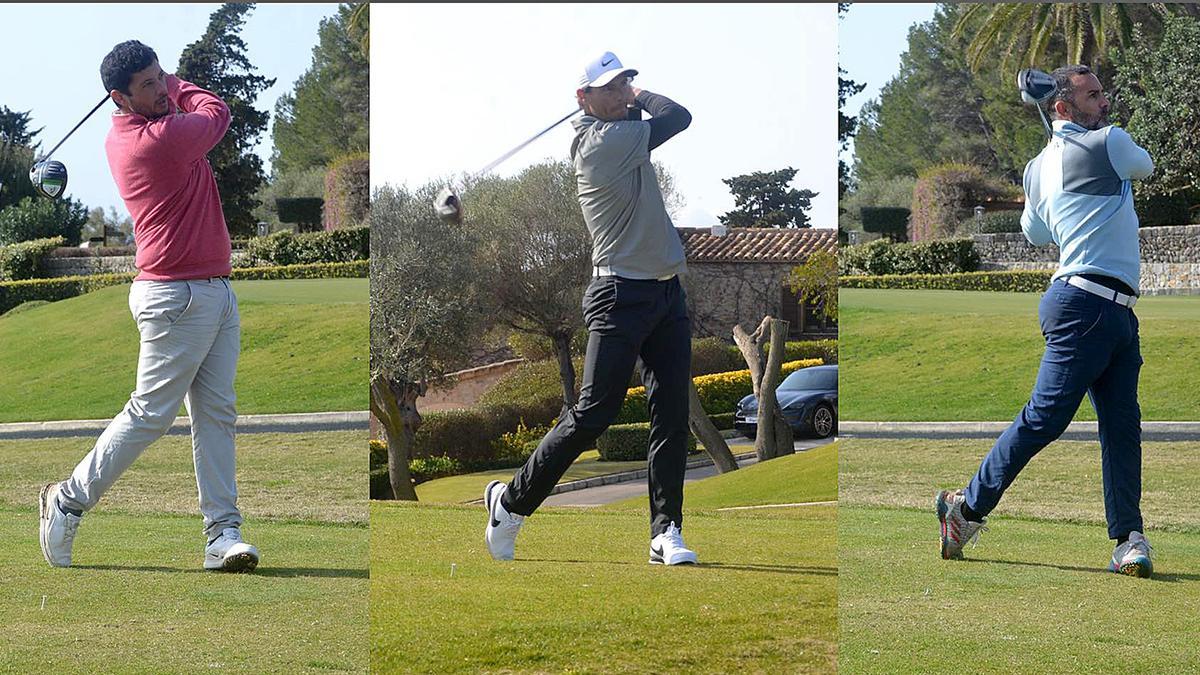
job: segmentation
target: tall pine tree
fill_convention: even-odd
[[[252,151],[259,137],[266,131],[270,113],[253,108],[253,101],[276,81],[256,74],[246,54],[246,45],[239,35],[253,4],[226,3],[211,15],[207,30],[201,38],[187,47],[181,54],[177,76],[216,93],[229,105],[232,119],[230,127],[224,138],[209,155],[221,195],[226,223],[232,236],[252,236],[256,229],[256,220],[251,211],[260,203],[253,196],[266,179],[261,158]]]

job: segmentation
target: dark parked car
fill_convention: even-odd
[[[838,408],[838,365],[808,367],[798,370],[786,377],[775,391],[784,416],[795,433],[799,435],[811,435],[821,438],[829,437],[836,431]],[[735,412],[735,428],[745,436],[753,438],[757,430],[758,402],[753,394],[740,400]]]

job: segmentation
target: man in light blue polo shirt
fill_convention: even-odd
[[[1107,124],[1108,102],[1098,78],[1085,66],[1062,67],[1052,73],[1059,89],[1048,103],[1053,119],[1053,136],[1043,151],[1027,165],[1024,175],[1025,207],[1021,222],[1024,234],[1033,245],[1057,244],[1061,250],[1059,267],[1040,303],[1039,314],[1046,347],[1031,398],[1007,430],[1000,436],[965,490],[943,491],[937,497],[943,559],[962,558],[962,546],[976,537],[1007,488],[1034,455],[1065,432],[1086,393],[1090,398],[1098,417],[1104,495],[1109,536],[1116,541],[1110,571],[1148,578],[1152,570],[1149,544],[1142,532],[1140,411],[1136,388],[1142,359],[1139,351],[1138,321],[1132,310],[1138,296],[1139,262],[1138,220],[1134,210],[1131,181],[1147,178],[1154,168],[1151,158],[1124,130]]]

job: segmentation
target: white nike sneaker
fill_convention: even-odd
[[[698,563],[696,553],[685,547],[682,537],[681,530],[672,522],[665,531],[652,539],[650,546],[650,564],[676,565],[681,564],[694,564]]]
[[[40,544],[44,557],[52,567],[69,567],[71,563],[73,541],[82,517],[65,512],[58,506],[58,498],[62,483],[49,483],[41,489],[39,497],[40,527]]]
[[[1126,542],[1115,547],[1110,564],[1110,571],[1122,574],[1144,578],[1150,577],[1152,573],[1151,547],[1148,541],[1141,532],[1132,531]]]
[[[955,491],[941,490],[936,499],[936,510],[940,522],[941,536],[941,554],[944,559],[963,559],[963,548],[969,543],[977,541],[981,531],[986,531],[986,516],[982,522],[969,521],[962,513],[962,508],[965,503],[964,491],[960,489]]]
[[[485,538],[490,555],[496,560],[510,560],[514,559],[515,540],[526,517],[520,515],[507,513],[501,502],[501,497],[507,489],[507,484],[497,480],[489,483],[485,489],[484,502],[488,510],[488,522],[485,534]]]
[[[250,572],[255,569],[259,561],[259,555],[257,550],[254,546],[242,541],[239,528],[228,527],[224,529],[218,537],[206,545],[203,567],[207,570],[217,570],[229,572]]]

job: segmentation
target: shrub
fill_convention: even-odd
[[[412,459],[409,463],[409,470],[414,484],[418,484],[439,478],[455,475],[463,473],[462,466],[456,459],[445,456]]]
[[[727,430],[734,429],[735,425],[736,412],[730,412],[726,413],[709,415],[710,419],[718,430]]]
[[[325,230],[334,230],[351,227],[358,227],[363,224],[368,210],[370,197],[369,168],[369,155],[365,153],[353,153],[339,158],[332,163],[326,173],[324,183],[324,207],[323,222]]]
[[[369,227],[360,227],[332,231],[297,234],[287,231],[280,231],[264,237],[257,237],[247,240],[244,252],[255,264],[281,266],[285,265],[365,261],[369,256]]]
[[[279,220],[283,223],[295,224],[298,231],[305,232],[312,232],[321,229],[324,199],[317,197],[281,197],[276,199],[276,208]]]
[[[731,345],[716,337],[707,337],[692,341],[691,376],[698,376],[731,371],[746,365],[736,345]]]
[[[907,274],[949,274],[975,271],[981,261],[971,239],[958,239],[906,244],[893,244],[884,240],[879,240],[844,248],[839,251],[839,276]]]
[[[37,276],[41,260],[56,248],[63,246],[65,239],[60,236],[49,238],[32,240],[0,247],[0,281],[13,281],[33,278]]]
[[[1013,198],[1019,193],[1019,189],[987,174],[983,168],[974,165],[955,163],[948,163],[931,167],[921,172],[914,187],[908,240],[915,242],[954,236],[956,226],[973,213],[973,208],[986,201]]]
[[[865,232],[878,233],[898,242],[903,242],[907,240],[908,225],[911,211],[907,208],[893,207],[861,207],[861,223]]]
[[[976,226],[973,217],[969,225],[965,223],[961,229],[965,230],[969,228],[974,229],[981,234],[1010,233],[1017,233],[1022,232],[1021,221],[1022,212],[1014,210],[1003,210],[983,213]]]
[[[16,204],[0,209],[0,245],[8,245],[38,239],[52,238],[58,236],[62,237],[68,245],[75,246],[79,244],[83,227],[86,223],[88,216],[86,207],[76,200],[69,198],[54,200],[37,197],[26,197]]]
[[[308,264],[282,266],[247,268],[236,268],[232,270],[231,276],[232,280],[277,280],[300,279],[355,278],[367,278],[369,271],[369,262],[364,260],[352,262]]]
[[[966,290],[1015,292],[1043,292],[1048,286],[1054,271],[997,271],[942,275],[904,275],[854,276],[840,277],[839,284],[841,288],[911,289]]]
[[[650,424],[646,423],[620,424],[609,427],[597,440],[596,445],[601,461],[634,461],[647,459],[650,434]],[[694,435],[688,434],[687,446],[689,454],[697,451],[697,445]]]
[[[557,363],[551,360],[523,364],[512,372],[504,376],[481,395],[477,405],[517,409],[525,423],[533,426],[544,425],[560,415],[563,407],[562,386]],[[582,359],[573,359],[577,377],[577,391],[582,379]],[[516,430],[515,419],[514,424],[501,432]]]
[[[546,336],[515,330],[508,336],[508,345],[517,355],[531,362],[558,359],[552,340]],[[588,331],[584,328],[576,332],[572,337],[570,348],[570,352],[573,357],[581,357],[585,354],[588,337]]]
[[[1137,196],[1134,201],[1135,211],[1138,217],[1140,227],[1168,226],[1190,224],[1190,206],[1193,200],[1185,193],[1169,195]]]
[[[110,246],[87,248],[62,246],[50,252],[46,257],[55,258],[103,257],[116,257],[135,256],[137,250],[135,246]]]
[[[838,362],[837,339],[826,339],[824,340],[791,341],[785,342],[785,362],[815,359],[820,359],[825,364],[834,364]],[[738,367],[745,365],[745,361],[738,350]],[[765,354],[769,355],[770,347],[769,343],[764,345]]]
[[[529,427],[522,420],[514,431],[504,433],[498,438],[492,441],[493,458],[496,463],[515,467],[524,464],[533,453],[542,439],[553,427],[553,423],[549,425]]]
[[[374,468],[369,470],[369,499],[391,499],[393,496],[388,469],[386,465]]]

